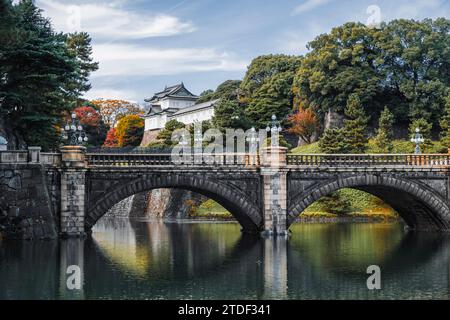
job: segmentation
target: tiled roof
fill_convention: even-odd
[[[150,102],[159,100],[169,96],[176,97],[181,97],[193,99],[197,99],[198,97],[186,89],[183,83],[175,85],[167,87],[166,87],[163,91],[155,93],[153,97],[149,99],[145,99],[145,101]]]

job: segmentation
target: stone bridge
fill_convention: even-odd
[[[281,147],[266,148],[261,154],[227,154],[203,155],[199,158],[190,155],[184,163],[174,163],[170,154],[133,153],[123,154],[101,153],[86,153],[83,147],[68,146],[62,148],[60,153],[41,153],[39,148],[31,148],[25,151],[0,151],[0,226],[7,237],[30,238],[53,238],[57,236],[82,236],[90,231],[94,224],[116,203],[134,194],[160,188],[175,188],[193,191],[213,199],[229,210],[241,225],[243,232],[279,235],[287,234],[289,227],[306,208],[320,198],[342,188],[352,188],[364,191],[379,197],[395,209],[411,229],[429,231],[450,231],[450,154],[414,155],[409,154],[375,155],[300,155],[286,154],[286,149]]]

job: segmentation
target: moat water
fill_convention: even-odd
[[[450,237],[443,234],[407,233],[401,223],[296,224],[291,228],[292,234],[288,240],[266,240],[256,237],[243,236],[237,223],[220,223],[180,222],[174,223],[135,221],[125,219],[99,220],[91,239],[79,240],[23,242],[19,241],[0,241],[0,299],[431,299],[450,299]],[[82,279],[82,289],[69,290],[67,286],[67,265],[78,265]],[[379,265],[381,272],[381,290],[371,290],[367,289],[367,268],[371,265]]]

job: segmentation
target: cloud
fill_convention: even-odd
[[[88,100],[93,100],[101,98],[125,100],[130,102],[135,103],[141,98],[137,92],[133,90],[118,89],[114,88],[106,87],[100,87],[96,88],[93,88],[84,95],[84,98]]]
[[[225,52],[219,52],[212,48],[159,48],[149,47],[127,44],[98,44],[93,47],[93,56],[95,61],[100,61],[100,69],[92,76],[96,77],[109,76],[142,76],[165,75],[177,74],[189,72],[224,71],[246,70],[245,69],[249,61],[244,61],[236,57],[233,53]]]
[[[110,41],[114,38],[140,39],[150,37],[172,36],[178,34],[189,33],[196,30],[191,21],[182,21],[176,17],[166,14],[155,14],[151,15],[142,13],[135,13],[121,9],[117,4],[92,3],[76,5],[70,4],[63,4],[55,0],[38,0],[39,5],[44,11],[44,15],[49,16],[56,30],[66,32],[85,31],[97,38],[106,38]]]
[[[295,7],[292,14],[295,15],[307,12],[312,10],[317,7],[321,6],[331,1],[332,0],[306,0],[306,1],[299,5]]]

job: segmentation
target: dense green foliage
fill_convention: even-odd
[[[350,212],[350,203],[349,199],[345,197],[341,197],[339,193],[335,192],[327,196],[325,196],[321,198],[317,201],[320,206],[327,208],[328,212],[334,214],[342,215]]]
[[[228,99],[222,98],[217,104],[215,108],[215,113],[212,122],[215,127],[221,130],[228,128],[240,128],[245,130],[251,127],[251,124],[249,120],[246,116],[244,109],[237,99]]]
[[[394,137],[393,133],[394,115],[390,111],[388,107],[386,107],[381,114],[379,120],[379,124],[378,128],[377,133],[374,139],[374,153],[388,153],[392,152],[393,146],[392,141]]]
[[[241,82],[240,80],[226,80],[217,87],[215,91],[210,89],[205,91],[201,93],[199,99],[195,102],[197,104],[217,99],[236,100],[238,96],[239,89]]]
[[[410,118],[424,117],[436,126],[443,113],[444,98],[450,87],[450,21],[442,18],[434,20],[426,19],[421,22],[410,20],[394,20],[378,28],[369,28],[359,23],[348,23],[332,29],[330,33],[320,35],[309,43],[310,52],[304,58],[294,80],[294,90],[299,97],[307,100],[319,116],[323,117],[328,110],[343,112],[350,95],[357,93],[368,115],[375,120],[385,105],[390,105],[396,121],[406,126]]]
[[[51,149],[57,147],[59,138],[58,129],[63,114],[75,107],[81,93],[89,88],[87,78],[90,72],[96,69],[96,65],[89,60],[90,50],[90,39],[86,34],[73,36],[54,32],[49,20],[43,17],[40,11],[31,0],[24,0],[13,6],[9,0],[0,0],[0,32],[2,36],[0,40],[0,115],[16,135],[16,141],[23,138],[28,145],[39,145],[46,149]]]
[[[446,98],[445,111],[440,123],[441,129],[441,141],[442,145],[450,151],[450,93],[449,93]]]
[[[344,153],[346,149],[346,145],[344,141],[345,138],[342,129],[337,129],[331,128],[333,129],[326,129],[318,143],[321,152],[329,154]]]
[[[98,69],[99,65],[97,62],[93,62],[92,55],[91,38],[87,33],[83,32],[70,34],[67,35],[66,43],[68,50],[70,56],[77,61],[79,68],[76,69],[77,75],[73,82],[71,86],[76,92],[79,97],[85,92],[91,89],[91,85],[88,78],[89,78],[90,74]],[[83,100],[79,101],[79,105]]]
[[[365,114],[358,95],[354,94],[351,94],[348,99],[347,106],[345,110],[345,115],[348,117],[344,121],[343,133],[345,146],[343,151],[346,153],[365,153],[367,145],[368,140],[367,135],[367,125],[368,119]]]
[[[293,98],[292,85],[295,73],[299,66],[301,60],[299,57],[282,55],[267,55],[255,58],[251,63],[243,80],[240,86],[240,101],[246,106],[245,111],[248,118],[259,128],[265,128],[273,113],[280,119],[284,119],[291,113],[293,105]]]
[[[226,80],[217,87],[215,91],[211,90],[208,90],[202,93],[196,104],[213,100],[220,99],[215,106],[215,114],[212,120],[214,127],[223,130],[227,128],[243,128],[248,129],[251,125],[244,111],[244,105],[238,101],[241,81],[239,80]]]
[[[157,137],[158,142],[161,146],[165,146],[167,147],[172,146],[176,144],[171,140],[173,132],[178,129],[182,129],[185,128],[185,124],[174,119],[169,121],[165,124],[164,130],[163,128],[158,134]]]

